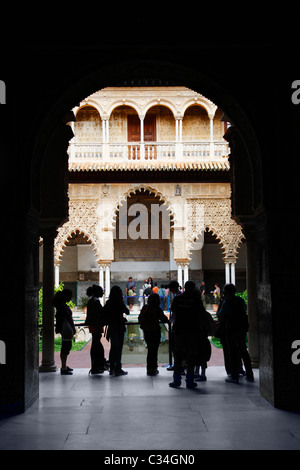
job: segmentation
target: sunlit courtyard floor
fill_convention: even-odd
[[[114,378],[106,372],[102,375],[88,376],[88,368],[75,368],[72,376],[62,376],[59,371],[50,373],[40,373],[40,398],[23,414],[0,420],[0,449],[89,450],[126,450],[151,449],[158,450],[245,449],[300,449],[300,414],[275,409],[260,396],[258,370],[255,370],[255,382],[250,383],[242,379],[238,385],[225,382],[224,366],[210,366],[207,371],[207,381],[199,383],[197,388],[192,390],[185,388],[184,376],[181,389],[173,389],[168,386],[173,374],[164,367],[159,368],[159,375],[152,377],[146,375],[145,366],[124,366],[129,375]]]

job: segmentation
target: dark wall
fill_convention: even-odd
[[[299,272],[296,253],[297,241],[295,236],[287,245],[283,234],[294,228],[299,207],[297,166],[299,151],[299,123],[300,107],[291,103],[291,83],[300,77],[295,62],[289,60],[286,45],[270,42],[266,44],[212,44],[196,42],[186,45],[179,44],[147,45],[116,43],[84,46],[72,39],[67,46],[53,42],[46,46],[36,41],[31,44],[19,41],[2,60],[9,72],[2,77],[7,83],[7,104],[0,109],[2,134],[0,139],[3,203],[1,209],[5,248],[3,255],[4,276],[2,286],[12,279],[17,294],[8,313],[1,310],[1,329],[0,338],[6,342],[7,364],[0,366],[0,407],[2,411],[24,410],[38,395],[36,327],[38,278],[38,237],[41,231],[59,225],[67,215],[66,184],[66,166],[66,148],[70,133],[65,124],[71,117],[65,115],[85,97],[103,87],[115,85],[184,85],[202,93],[223,109],[236,128],[237,134],[231,143],[232,153],[233,214],[246,226],[255,225],[257,235],[257,278],[259,309],[261,380],[261,391],[275,406],[300,409],[300,366],[291,362],[291,343],[299,337],[299,314],[287,300],[291,298],[291,290],[299,285]],[[12,318],[15,328],[12,335]],[[15,274],[16,265],[18,269],[17,280]]]

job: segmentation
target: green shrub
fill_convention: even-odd
[[[43,303],[43,289],[42,287],[39,291],[39,298],[38,325],[41,326],[42,324]],[[62,291],[64,288],[64,284],[61,282],[58,287],[54,287],[54,294],[59,291]],[[71,308],[73,308],[76,306],[74,302],[71,299],[71,301],[66,304]]]

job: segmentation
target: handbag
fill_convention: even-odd
[[[62,327],[62,339],[65,340],[72,340],[74,335],[73,329],[69,322],[65,319],[64,319]]]

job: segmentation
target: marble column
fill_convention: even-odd
[[[188,272],[189,265],[190,264],[186,263],[184,265],[184,286],[185,284],[189,279]]]
[[[181,263],[177,263],[177,280],[179,284],[180,287],[183,287],[182,276],[182,265]]]
[[[107,299],[109,297],[110,291],[110,264],[106,264],[105,267],[105,298]]]
[[[55,263],[55,286],[56,288],[60,286],[59,285],[60,281],[59,282],[60,274],[60,268],[59,264]]]

